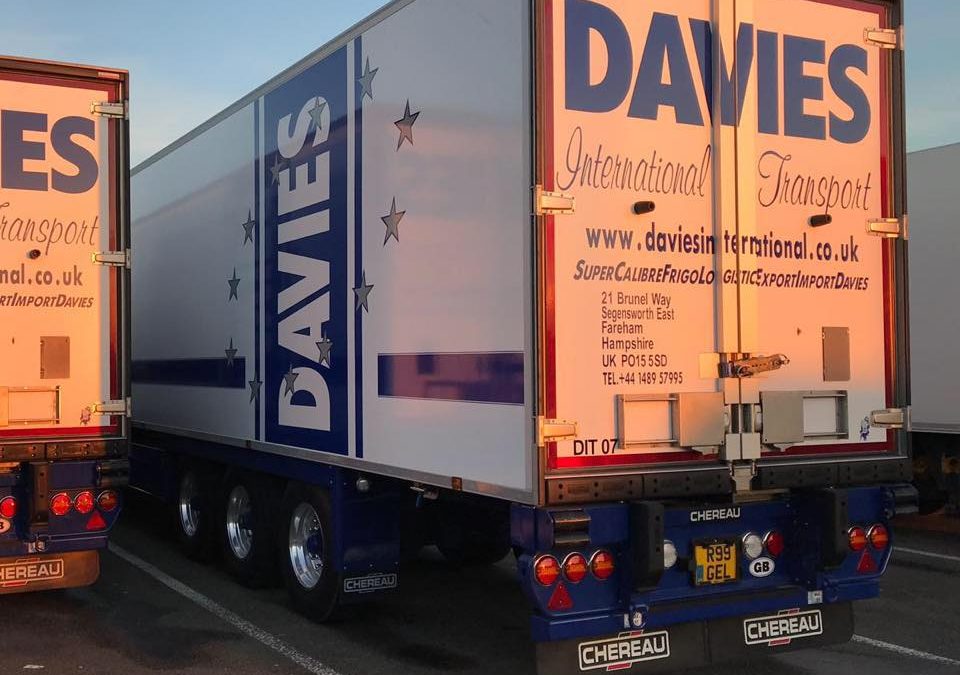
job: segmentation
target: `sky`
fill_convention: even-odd
[[[83,0],[28,0],[5,3],[0,31],[0,54],[127,68],[131,73],[131,151],[134,164],[153,154],[380,7],[386,0],[313,0],[293,2],[286,0]],[[955,27],[960,24],[960,0],[906,0],[907,113],[908,150],[916,150],[960,141],[960,58],[955,51]]]

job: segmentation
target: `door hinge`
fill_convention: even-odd
[[[909,432],[911,425],[911,411],[909,407],[904,408],[894,408],[872,411],[870,415],[870,423],[871,427],[886,429],[903,429]]]
[[[765,372],[777,370],[791,362],[783,353],[769,356],[729,355],[737,358],[726,359],[721,358],[719,368],[721,378],[739,378],[750,377]]]
[[[93,414],[113,416],[119,416],[130,417],[132,413],[131,397],[120,400],[114,400],[95,403],[90,407]]]
[[[578,423],[573,421],[558,420],[539,417],[537,421],[537,438],[538,446],[542,446],[550,442],[574,439],[578,434]]]
[[[908,239],[908,231],[909,219],[906,213],[902,218],[887,218],[867,221],[867,233],[871,235],[886,238],[896,239],[897,238]]]
[[[904,37],[903,26],[897,28],[884,29],[876,28],[868,28],[864,30],[864,39],[867,44],[878,47],[882,49],[904,49]]]
[[[575,197],[561,193],[545,191],[541,185],[535,186],[535,211],[537,216],[552,215],[571,215],[575,213]]]
[[[128,119],[128,105],[127,101],[119,101],[117,102],[92,102],[90,109],[91,114],[114,119]]]
[[[92,254],[92,262],[97,264],[120,267],[131,268],[131,259],[130,248],[123,251],[114,251],[96,252]]]

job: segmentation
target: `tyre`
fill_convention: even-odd
[[[340,604],[341,576],[335,565],[333,554],[333,515],[329,495],[322,489],[292,484],[286,492],[281,510],[282,518],[280,530],[282,575],[292,604],[298,612],[317,622],[327,622],[337,617]]]
[[[179,473],[177,495],[173,510],[173,520],[179,546],[184,555],[191,559],[203,562],[209,561],[214,556],[216,538],[214,528],[214,507],[209,497],[208,480],[196,466],[187,466]]]
[[[251,474],[238,472],[229,474],[222,486],[220,519],[221,545],[224,563],[229,572],[244,585],[251,587],[262,587],[270,585],[275,579],[275,559],[276,505],[279,500],[279,493],[270,480]]]

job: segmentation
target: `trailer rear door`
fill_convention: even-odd
[[[889,432],[871,425],[871,414],[893,406],[895,268],[892,255],[895,239],[877,235],[897,231],[893,216],[890,116],[891,40],[886,5],[850,0],[699,0],[695,2],[607,0],[547,0],[542,20],[540,86],[540,171],[542,227],[542,407],[548,420],[577,422],[577,437],[547,443],[549,471],[682,462],[714,463],[802,454],[879,452],[894,449]]]
[[[121,366],[122,310],[127,261],[121,193],[126,167],[120,165],[125,137],[126,73],[0,58],[0,156],[0,430],[0,442],[26,438],[115,435],[122,432],[121,419],[108,413],[125,411],[125,390]]]

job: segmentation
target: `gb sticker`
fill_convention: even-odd
[[[769,576],[775,571],[775,563],[771,558],[761,557],[752,561],[749,565],[749,573],[754,577],[761,578]]]

